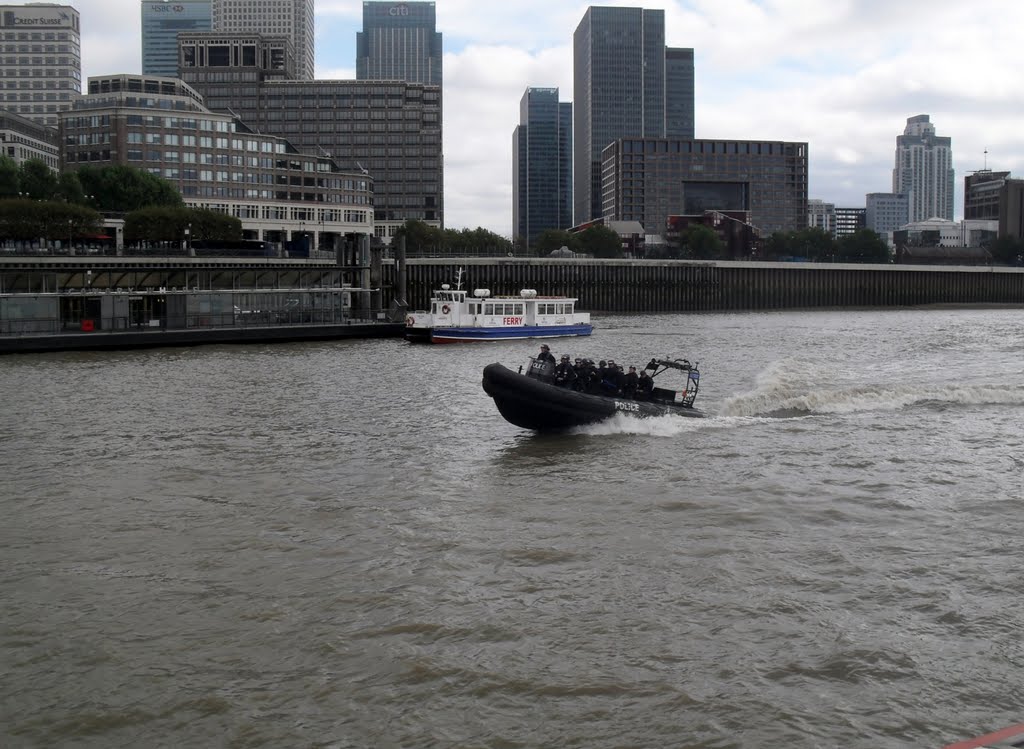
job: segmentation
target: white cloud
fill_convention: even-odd
[[[503,234],[511,232],[511,140],[521,96],[527,86],[558,86],[563,101],[572,101],[572,35],[589,4],[625,5],[665,9],[667,44],[695,48],[697,137],[807,141],[810,155],[810,196],[846,206],[864,205],[864,193],[890,190],[895,140],[910,115],[929,113],[940,135],[952,137],[958,194],[965,174],[988,163],[989,168],[1024,172],[1024,130],[1020,126],[1024,79],[1016,75],[1017,31],[1024,26],[1024,4],[993,0],[965,3],[954,0],[722,0],[586,2],[531,0],[483,5],[477,0],[437,0],[438,29],[444,36],[445,211],[447,224],[454,228],[483,226]],[[139,70],[139,0],[70,0],[83,16],[83,67],[86,75]],[[318,75],[326,78],[353,78],[355,33],[362,27],[360,0],[317,0],[318,25],[331,31],[317,36]]]

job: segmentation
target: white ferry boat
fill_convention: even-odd
[[[439,343],[469,342],[576,336],[588,336],[593,332],[589,313],[576,311],[577,298],[558,296],[541,296],[533,289],[523,289],[518,296],[491,296],[489,289],[477,289],[472,292],[444,284],[431,295],[430,310],[410,312],[406,319],[405,338],[412,342]]]

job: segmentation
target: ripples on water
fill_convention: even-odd
[[[524,361],[534,344],[433,348],[378,341],[2,358],[3,491],[0,737],[4,746],[659,747],[935,747],[1023,719],[1020,554],[1024,489],[1024,313],[973,310],[628,317],[603,318],[593,339],[563,341],[555,350],[642,364],[652,355],[700,359],[707,419],[616,420],[559,436],[534,436],[502,422],[478,384],[484,363]]]

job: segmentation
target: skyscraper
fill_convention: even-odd
[[[142,71],[144,75],[178,77],[178,49],[177,32],[207,31],[211,29],[211,0],[141,0],[142,56]]]
[[[934,218],[953,220],[954,180],[950,137],[938,137],[928,115],[923,114],[908,118],[904,134],[897,137],[892,193],[902,193],[908,195],[909,209],[909,223]]]
[[[81,93],[81,66],[80,17],[78,11],[67,5],[38,3],[26,5],[0,5],[0,33],[4,55],[0,59],[0,78],[5,81],[0,107],[35,122],[52,127],[58,126],[58,112],[70,109],[72,98]]]
[[[664,10],[592,6],[587,10],[574,35],[574,221],[578,224],[601,216],[601,151],[618,138],[640,137],[663,138],[672,133],[676,137],[693,138],[693,79],[692,50],[665,48]]]
[[[694,52],[693,48],[666,48],[666,128],[665,137],[691,139],[695,137],[694,89],[695,85]]]
[[[363,31],[357,33],[357,80],[398,80],[442,86],[442,34],[436,31],[436,11],[434,2],[363,2]]]
[[[572,103],[559,103],[559,90],[555,88],[528,88],[520,101],[520,123],[513,133],[513,231],[515,237],[525,239],[532,245],[543,231],[550,229],[568,229],[572,224]]]
[[[218,32],[289,36],[291,40],[296,61],[296,77],[302,80],[312,80],[314,76],[314,0],[224,0],[212,0],[212,29]]]

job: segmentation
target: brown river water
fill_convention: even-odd
[[[554,341],[553,352],[643,365],[652,355],[700,361],[704,418],[617,419],[568,434],[537,436],[504,422],[480,386],[481,369],[493,360],[516,366],[537,350],[536,341],[429,347],[384,340],[20,356],[0,358],[0,566],[0,747],[787,747],[937,747],[1024,720],[1024,309],[962,309],[597,317],[594,337]]]

